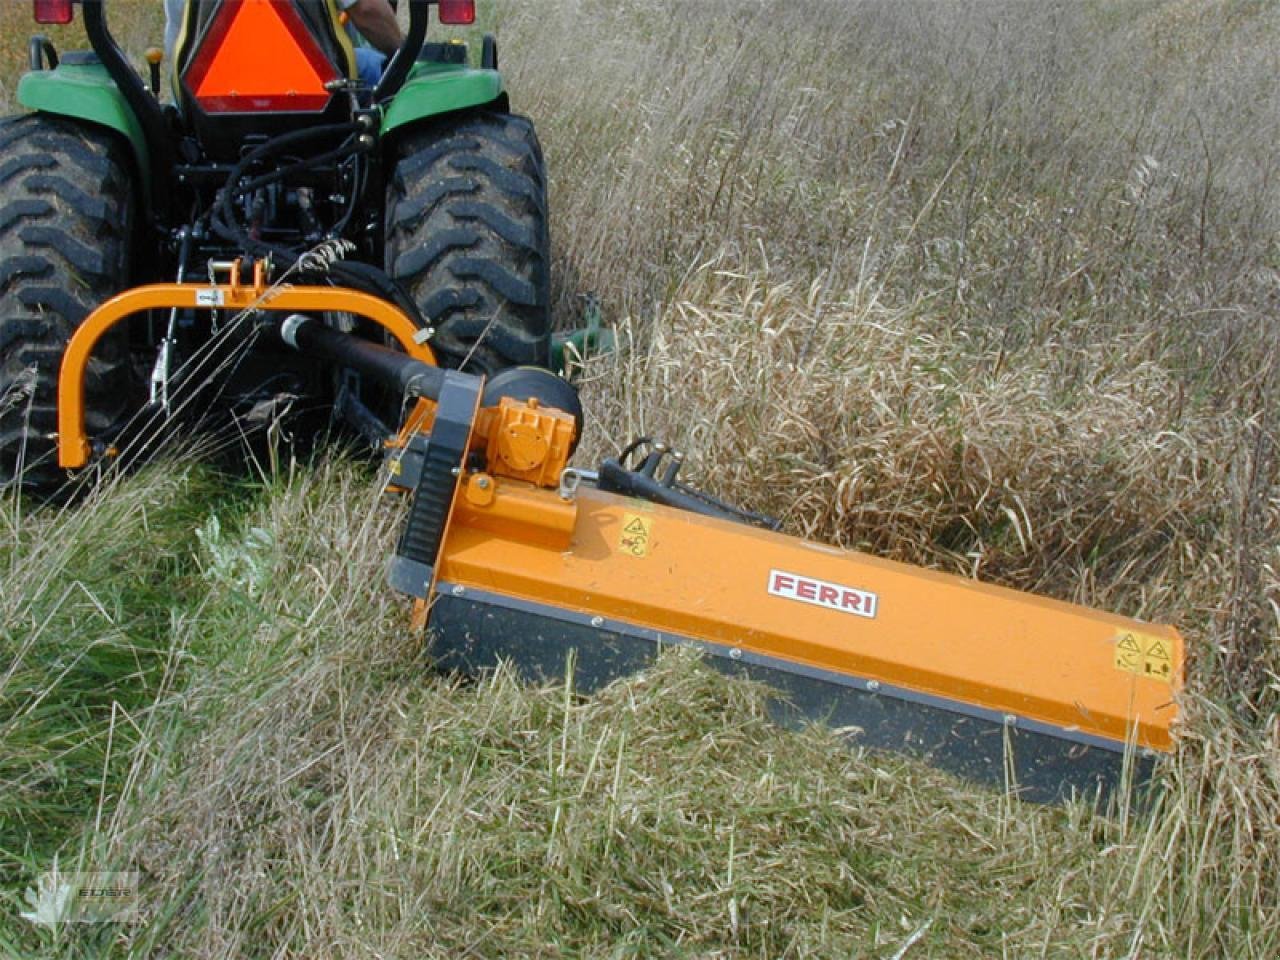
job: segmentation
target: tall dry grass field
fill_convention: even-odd
[[[631,0],[548,0],[482,7],[499,36],[514,107],[536,118],[551,168],[558,318],[573,325],[585,294],[597,294],[625,349],[586,366],[587,463],[638,434],[660,435],[684,448],[698,480],[718,494],[782,517],[790,532],[1181,627],[1191,656],[1182,741],[1152,808],[1134,817],[1020,805],[897,759],[851,751],[822,730],[784,734],[767,723],[761,691],[711,677],[680,656],[589,701],[496,679],[460,687],[427,672],[399,607],[377,584],[395,520],[362,470],[333,463],[281,471],[259,488],[172,466],[102,492],[92,511],[34,516],[11,500],[1,510],[0,868],[11,907],[0,921],[0,953],[84,956],[479,956],[1274,957],[1280,954],[1280,345],[1280,7],[1244,0],[635,3]],[[145,925],[43,930],[16,919],[22,892],[56,855],[68,862],[146,870]],[[0,7],[6,95],[24,54],[17,4]],[[156,8],[115,2],[134,50],[156,33]]]

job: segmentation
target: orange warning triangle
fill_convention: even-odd
[[[338,73],[309,32],[291,0],[225,0],[187,71],[187,84],[198,101],[210,111],[279,110],[322,110],[331,97],[325,85],[338,77]]]

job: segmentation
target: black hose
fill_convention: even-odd
[[[304,159],[276,169],[237,186],[235,191],[237,195],[243,195],[259,188],[284,179],[294,173],[346,158],[348,156],[361,152],[365,149],[358,139],[349,137],[342,145],[317,156]]]
[[[366,149],[359,138],[367,129],[357,121],[294,131],[280,135],[250,150],[233,168],[210,214],[210,226],[217,235],[256,257],[273,257],[284,270],[293,267],[305,253],[303,249],[280,246],[252,237],[239,222],[235,205],[237,199],[245,194],[310,166],[326,163]],[[299,278],[338,283],[390,302],[403,312],[421,329],[428,325],[418,306],[400,285],[381,268],[353,261],[333,261],[319,276],[304,270]],[[344,134],[348,135],[342,144],[318,156],[299,161],[241,184],[241,180],[253,164],[263,159],[309,141],[332,138]],[[355,197],[344,223],[349,219],[355,203]]]
[[[234,206],[235,200],[250,188],[238,183],[255,162],[299,144],[322,139],[328,139],[345,134],[347,138],[341,147],[327,153],[338,154],[358,148],[358,135],[364,128],[358,121],[338,124],[330,124],[281,134],[252,149],[242,157],[232,169],[211,213],[210,225],[216,234],[228,241],[244,247],[246,251],[256,256],[274,255],[286,261],[282,266],[289,267],[298,259],[299,251],[272,245],[253,239],[238,222]],[[321,158],[311,158],[285,168],[294,171],[325,161]],[[281,170],[265,176],[285,175]]]
[[[420,330],[428,325],[418,306],[399,284],[383,270],[371,265],[355,261],[336,261],[327,268],[330,276],[341,281],[345,285],[388,301],[405,313]]]

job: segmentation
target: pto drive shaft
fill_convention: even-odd
[[[444,370],[363,338],[336,330],[319,321],[301,314],[291,314],[280,323],[277,330],[280,339],[288,346],[300,352],[326,359],[338,365],[351,368],[409,396],[422,397],[438,401],[446,375]]]
[[[402,455],[420,463],[404,528],[388,573],[389,585],[402,592],[425,600],[434,576],[434,568],[478,408],[483,379],[471,375],[441,369],[356,336],[338,331],[304,315],[292,314],[277,328],[280,339],[291,348],[357,371],[402,392],[404,397],[423,397],[439,404],[430,435],[414,435]]]

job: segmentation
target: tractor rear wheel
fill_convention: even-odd
[[[72,333],[93,308],[128,284],[135,211],[132,180],[120,145],[107,132],[45,115],[36,114],[0,121],[0,488],[15,485],[41,496],[53,493],[65,480],[56,463],[57,383],[62,354]],[[110,436],[135,408],[127,332],[121,327],[99,342],[85,374],[86,427],[91,436]]]
[[[548,365],[550,357],[550,256],[545,165],[532,122],[521,116],[485,112],[425,128],[400,143],[399,158],[388,190],[385,257],[388,272],[402,284],[436,332],[432,344],[446,364],[488,374],[516,365]]]

